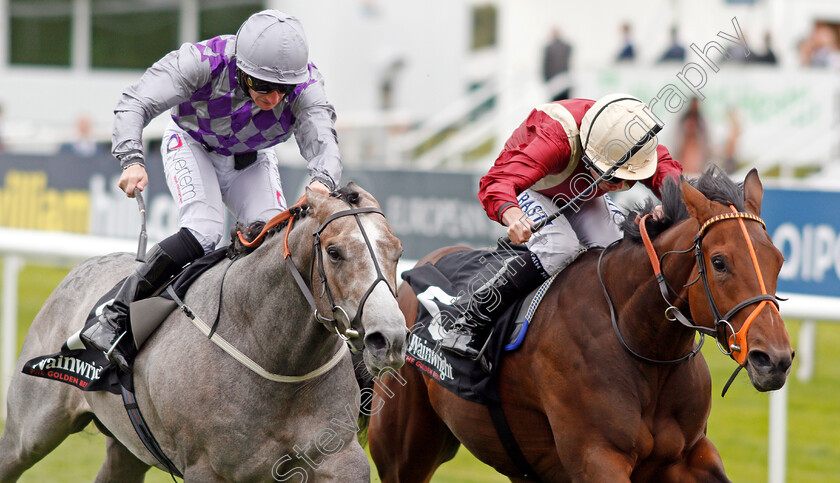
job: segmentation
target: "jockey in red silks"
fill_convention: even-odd
[[[302,155],[308,162],[311,190],[327,194],[338,186],[342,168],[334,125],[336,117],[333,106],[326,99],[323,78],[309,58],[308,43],[299,19],[273,9],[253,14],[243,23],[236,35],[224,35],[196,43],[186,43],[151,66],[138,81],[124,92],[115,110],[112,151],[123,169],[118,186],[133,198],[135,188],[142,191],[148,182],[141,131],[155,117],[169,108],[171,120],[165,132],[161,149],[167,184],[179,210],[179,231],[151,248],[145,260],[118,290],[114,300],[105,306],[98,322],[80,334],[86,346],[105,351],[112,362],[128,373],[131,369],[119,339],[127,332],[126,321],[130,302],[147,297],[189,263],[213,250],[223,235],[226,205],[242,224],[267,221],[287,208],[273,146],[294,136]]]
[[[625,217],[606,193],[628,189],[637,182],[643,182],[658,198],[664,180],[669,177],[679,180],[683,168],[654,137],[611,175],[593,187],[594,182],[604,174],[657,124],[655,116],[644,102],[628,94],[612,94],[598,100],[573,99],[539,105],[512,134],[491,169],[480,181],[479,198],[489,217],[507,227],[507,233],[512,243],[525,245],[529,250],[507,260],[498,273],[461,303],[462,313],[441,343],[443,349],[473,358],[480,355],[479,349],[472,346],[474,336],[514,302],[566,267],[588,248],[606,246],[621,237],[620,223]],[[532,236],[530,228],[582,193],[582,198]]]

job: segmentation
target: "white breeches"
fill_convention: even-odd
[[[272,147],[257,152],[257,159],[253,164],[241,170],[234,169],[234,157],[210,152],[171,121],[164,134],[161,150],[167,184],[179,210],[179,228],[188,227],[207,253],[214,249],[223,236],[225,216],[224,209],[226,205],[238,220],[247,225],[257,221],[267,221],[287,208],[277,166],[277,159]]]
[[[605,247],[622,236],[618,223],[623,220],[624,215],[608,196],[604,196],[585,201],[578,211],[569,209],[535,234],[531,238],[525,245],[535,254],[549,275],[553,275],[566,267],[586,249],[598,246]],[[558,208],[550,198],[530,189],[522,192],[518,197],[518,204],[531,221],[536,222],[558,211]]]

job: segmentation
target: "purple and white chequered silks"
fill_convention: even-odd
[[[174,107],[171,112],[173,120],[195,140],[223,155],[229,155],[254,151],[266,148],[287,140],[291,135],[295,118],[290,104],[308,87],[316,81],[313,71],[314,65],[309,63],[310,81],[298,86],[296,90],[272,110],[263,111],[248,97],[237,95],[236,63],[234,55],[235,36],[225,35],[194,44],[201,56],[201,62],[206,62],[210,68],[210,80],[193,93],[188,100]]]
[[[197,43],[187,43],[150,66],[139,80],[124,91],[115,109],[112,152],[124,167],[136,162],[144,162],[143,130],[153,118],[169,110],[175,123],[197,141],[222,156],[258,151],[269,148],[294,136],[302,157],[307,160],[310,177],[323,182],[333,190],[341,180],[342,166],[335,125],[336,116],[334,108],[327,100],[323,77],[314,65],[308,64],[309,81],[301,84],[272,110],[262,111],[245,92],[237,87],[235,63],[235,36],[225,35]]]

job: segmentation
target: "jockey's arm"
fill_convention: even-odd
[[[143,163],[131,164],[123,170],[118,183],[119,187],[126,193],[128,197],[133,198],[134,196],[134,189],[136,188],[143,191],[148,182],[148,176]]]
[[[661,199],[661,188],[666,180],[670,177],[679,184],[682,171],[682,164],[677,160],[672,158],[669,151],[665,146],[661,144],[657,146],[657,170],[651,178],[642,181],[655,195],[656,197]],[[652,217],[657,220],[662,219],[664,216],[662,205],[657,205],[651,213]]]
[[[661,144],[657,146],[657,156],[658,158],[656,172],[649,178],[641,181],[644,185],[650,189],[657,198],[661,199],[661,188],[667,178],[672,177],[678,184],[683,170],[681,163],[677,160],[672,158],[669,151],[665,146]]]
[[[313,191],[317,192],[321,194],[329,195],[330,189],[325,184],[318,180],[314,180],[309,184],[309,188]]]
[[[151,120],[166,110],[186,100],[201,85],[206,84],[209,80],[210,72],[201,68],[197,50],[190,44],[184,44],[180,49],[169,53],[150,67],[136,83],[128,87],[123,93],[115,109],[114,127],[112,137],[112,154],[118,159],[123,170],[119,185],[131,198],[135,187],[142,191],[148,182],[144,166],[145,161],[142,139],[142,131]]]
[[[312,183],[319,182],[327,188],[328,192],[338,188],[342,173],[342,163],[334,124],[336,119],[335,108],[327,101],[322,75],[314,68],[310,68],[311,80],[292,102],[291,106],[296,118],[294,126],[294,135],[301,154],[308,163],[308,170]]]
[[[538,181],[550,173],[561,173],[569,164],[571,153],[571,148],[562,125],[547,117],[542,113],[534,110],[522,125],[517,128],[506,143],[504,149],[486,175],[480,180],[478,196],[490,219],[505,224],[503,220],[504,213],[511,209],[509,205],[515,205],[518,194],[531,187]]]

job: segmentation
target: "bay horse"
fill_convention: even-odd
[[[366,368],[374,375],[400,367],[404,363],[406,326],[395,297],[397,263],[402,249],[371,194],[352,184],[329,196],[307,190],[292,229],[260,236],[263,243],[250,251],[239,248],[240,256],[217,264],[194,282],[183,301],[201,318],[212,321],[219,308],[218,334],[270,374],[302,375],[299,382],[269,380],[228,355],[194,327],[180,309],[173,312],[145,344],[134,365],[134,387],[140,409],[164,453],[189,482],[239,481],[244,482],[272,481],[295,475],[317,481],[369,482],[370,465],[356,435],[360,395],[346,343],[335,331],[350,324],[361,333]],[[144,447],[129,421],[120,396],[107,392],[83,392],[69,385],[20,374],[23,361],[57,350],[70,335],[81,328],[96,300],[134,268],[133,255],[113,254],[87,260],[72,270],[45,302],[26,338],[8,396],[8,418],[0,443],[0,482],[12,482],[72,433],[82,430],[92,419],[107,437],[107,455],[96,481],[141,482],[150,465],[166,470]],[[315,315],[290,271],[292,259],[318,307]],[[332,361],[338,363],[319,375],[311,376]],[[284,231],[291,259],[284,259]],[[335,316],[328,332],[325,314]]]
[[[693,182],[668,183],[662,192],[663,220],[643,218],[641,231],[634,211],[625,218],[623,238],[604,250],[590,250],[563,271],[549,289],[532,320],[521,348],[506,354],[496,376],[502,407],[523,455],[541,482],[728,482],[720,455],[705,433],[711,406],[711,377],[695,338],[697,330],[715,338],[722,350],[746,368],[753,386],[760,391],[775,390],[783,386],[794,355],[774,295],[783,256],[773,245],[759,216],[764,191],[755,169],[747,175],[742,187],[712,170]],[[404,380],[385,393],[378,383],[374,388],[380,410],[371,417],[368,435],[371,453],[383,482],[428,482],[439,465],[453,458],[461,443],[479,459],[514,481],[526,481],[497,438],[487,407],[459,398],[408,364],[397,372]],[[409,324],[416,320],[418,301],[405,283],[398,291],[398,301]],[[436,250],[417,264],[431,263],[463,246]],[[639,214],[651,213],[654,203],[648,203]]]

